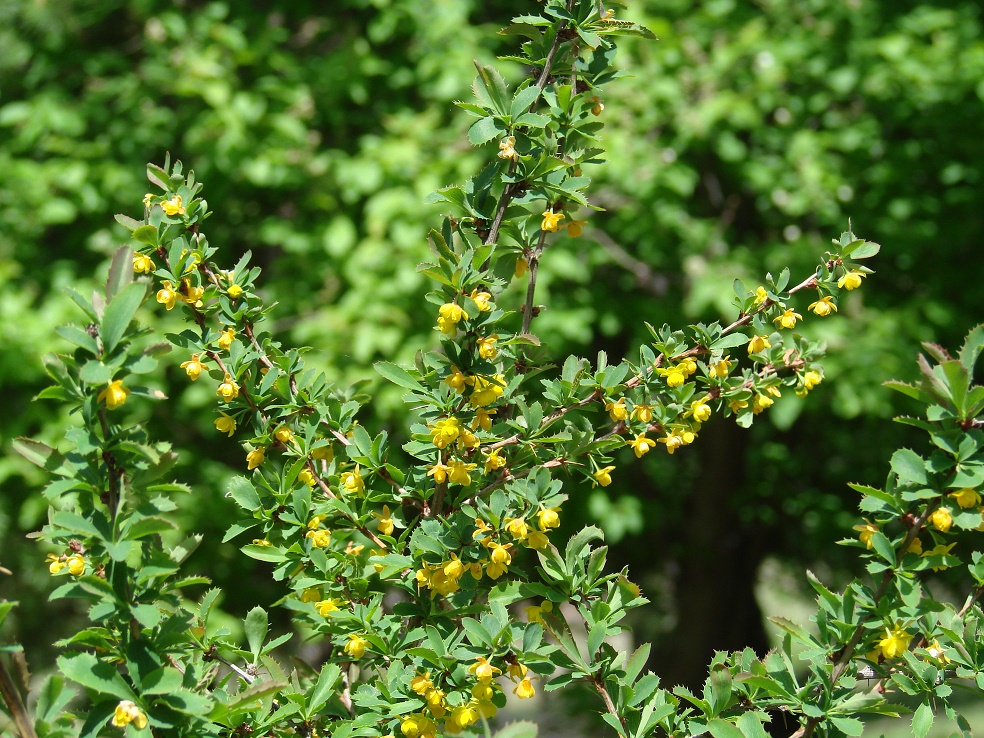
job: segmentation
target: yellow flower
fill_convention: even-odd
[[[345,603],[347,602],[334,598],[323,600],[315,603],[315,607],[321,617],[328,617],[330,613],[339,611],[341,605],[347,604]]]
[[[516,262],[514,269],[514,277],[519,278],[523,276],[528,270],[529,266],[527,259],[524,257],[519,257]]]
[[[543,623],[542,617],[542,613],[546,612],[548,613],[553,611],[553,603],[548,600],[543,600],[539,606],[527,606],[524,610],[530,623]]]
[[[968,487],[949,494],[957,503],[961,509],[967,509],[979,505],[982,499],[980,494],[974,489]]]
[[[506,518],[504,529],[511,535],[518,540],[525,540],[529,534],[529,527],[524,518]]]
[[[819,371],[811,370],[804,375],[803,385],[805,390],[810,391],[822,381],[822,376]]]
[[[934,640],[931,644],[926,647],[927,655],[936,662],[942,665],[949,664],[951,660],[946,656],[944,648],[940,645],[938,640]]]
[[[865,520],[864,524],[852,526],[854,530],[859,531],[859,540],[866,545],[866,548],[870,550],[873,546],[871,539],[874,533],[878,532],[878,527]]]
[[[509,136],[502,139],[499,144],[499,151],[497,155],[498,157],[503,159],[514,160],[518,159],[518,154],[514,148],[516,141],[515,136]]]
[[[755,304],[760,305],[769,299],[768,293],[765,287],[761,285],[757,287],[755,295]]]
[[[281,425],[274,433],[276,440],[284,444],[290,443],[293,438],[293,432],[286,426]]]
[[[317,530],[310,530],[307,532],[305,537],[311,540],[312,546],[315,548],[327,548],[330,544],[331,536],[331,532],[323,529]]]
[[[499,449],[493,449],[491,452],[487,453],[485,462],[484,473],[488,474],[489,473],[503,467],[507,463],[506,459],[502,456]]]
[[[453,335],[456,331],[456,324],[462,320],[469,317],[463,308],[455,303],[445,303],[439,308],[438,327],[445,335]]]
[[[220,411],[220,417],[215,420],[214,425],[219,432],[227,434],[227,436],[231,437],[237,428],[237,423],[235,419],[228,415]]]
[[[116,727],[124,727],[132,722],[135,728],[141,730],[147,726],[147,718],[145,713],[131,700],[121,700],[115,709],[111,724]]]
[[[433,688],[433,684],[430,678],[430,672],[428,671],[423,674],[418,674],[411,680],[410,684],[411,690],[417,694],[422,696],[427,692]]]
[[[587,223],[587,221],[573,220],[566,225],[568,237],[575,238],[582,236],[583,228]]]
[[[533,549],[540,550],[546,548],[549,544],[549,539],[542,531],[531,530],[525,542],[528,547]]]
[[[185,369],[187,375],[192,381],[196,381],[205,368],[199,358],[200,354],[194,354],[191,358],[180,365],[180,368]]]
[[[201,298],[204,294],[204,287],[200,285],[198,286],[192,286],[190,278],[182,278],[180,291],[183,300],[188,303],[197,307],[202,307]]]
[[[243,294],[243,289],[239,284],[233,284],[228,287],[227,292],[228,296],[234,300],[239,298]]]
[[[147,255],[139,253],[134,253],[133,258],[133,272],[138,273],[149,274],[155,267],[153,260]]]
[[[466,463],[456,459],[452,459],[448,477],[451,484],[459,484],[466,487],[471,485],[472,481],[469,472],[476,468],[478,464],[470,463]]]
[[[479,288],[475,288],[470,294],[470,298],[475,302],[480,312],[484,312],[492,310],[492,306],[490,304],[491,294]]]
[[[264,547],[269,547],[273,545],[269,540],[263,539],[252,539],[252,544]]]
[[[223,382],[217,387],[216,394],[219,397],[225,402],[229,402],[239,396],[239,386],[232,378],[229,374],[225,374]]]
[[[364,478],[361,475],[359,466],[353,471],[342,473],[339,478],[340,484],[344,492],[350,494],[354,494],[359,497],[363,495],[365,488]]]
[[[950,554],[951,550],[956,546],[955,542],[947,545],[939,544],[932,549],[925,551],[921,554],[922,558],[934,556],[945,556]],[[937,567],[932,567],[932,571],[940,571],[949,568],[949,566],[945,564]]]
[[[427,475],[433,477],[436,484],[444,484],[447,480],[447,475],[451,467],[449,467],[439,460],[427,470]]]
[[[85,559],[79,554],[74,554],[67,559],[66,563],[69,573],[75,576],[80,576],[85,572],[86,566]]]
[[[168,216],[181,215],[185,214],[186,210],[183,204],[182,199],[179,195],[174,195],[170,200],[166,200],[161,203],[161,207]]]
[[[563,213],[555,213],[551,210],[546,210],[542,215],[541,231],[555,232],[558,230],[560,221],[566,217]]]
[[[370,643],[358,634],[349,634],[347,638],[351,639],[346,643],[343,649],[345,653],[349,654],[354,659],[359,659],[364,655],[366,648]]]
[[[500,669],[489,664],[486,658],[480,656],[475,658],[477,663],[468,668],[468,672],[474,674],[478,681],[486,684],[490,683],[495,676],[502,673]]]
[[[837,284],[839,288],[843,288],[849,291],[857,288],[861,286],[863,278],[867,276],[865,273],[857,270],[851,270],[844,275],[839,279]]]
[[[885,659],[892,659],[899,656],[908,649],[908,646],[913,636],[897,625],[893,630],[885,629],[886,637],[877,642],[877,647]]]
[[[489,683],[478,682],[470,688],[470,692],[473,698],[480,701],[489,701],[495,696],[495,688]]]
[[[560,521],[558,512],[559,508],[541,508],[537,514],[539,526],[542,532],[550,529],[559,527]]]
[[[774,400],[767,395],[761,394],[756,394],[754,398],[752,408],[755,415],[759,414],[770,407],[774,404]]]
[[[709,396],[705,396],[700,399],[691,403],[691,408],[687,415],[691,416],[699,423],[706,422],[710,417],[712,413],[712,410],[707,403],[710,399]]]
[[[498,351],[495,344],[498,339],[498,334],[492,334],[494,335],[479,339],[477,342],[479,356],[484,359],[491,360],[497,355]]]
[[[520,699],[525,699],[532,698],[535,694],[535,690],[530,679],[528,678],[523,678],[513,689],[513,693]]]
[[[142,201],[145,207],[149,207],[152,201],[156,196],[152,193],[146,193]]]
[[[430,718],[420,713],[413,713],[402,718],[400,729],[405,738],[434,738],[436,726]]]
[[[773,322],[778,323],[782,328],[791,329],[795,327],[797,320],[802,319],[802,316],[791,309],[786,309],[781,315],[773,319]]]
[[[315,486],[316,480],[313,473],[309,469],[305,468],[298,473],[297,480],[309,487]]]
[[[261,446],[249,452],[247,455],[248,470],[252,470],[258,467],[265,459],[265,448]]]
[[[131,391],[123,385],[123,380],[114,380],[97,395],[97,401],[105,403],[108,410],[113,410],[123,404],[124,404]]]
[[[475,723],[478,719],[479,715],[475,708],[469,703],[455,706],[445,722],[445,732],[452,733],[457,733]]]
[[[687,377],[687,367],[683,364],[664,368],[657,369],[658,374],[666,379],[667,387],[674,388],[683,385]]]
[[[357,556],[361,553],[365,546],[362,544],[356,545],[351,541],[346,542],[345,555]]]
[[[667,434],[664,438],[657,439],[657,441],[666,445],[667,452],[672,455],[680,446],[685,445],[683,437],[675,431]]]
[[[59,556],[55,554],[48,554],[45,560],[49,565],[49,572],[53,575],[60,573],[61,570],[64,569],[66,564],[62,562]]]
[[[733,413],[737,413],[741,410],[748,407],[748,401],[741,399],[734,399],[729,401],[729,407]]]
[[[382,513],[374,512],[372,514],[378,521],[377,526],[377,530],[386,536],[391,536],[393,533],[395,525],[388,505],[384,505]]]
[[[731,362],[726,356],[718,361],[708,365],[708,378],[724,378],[729,374],[731,366]]]
[[[459,420],[454,416],[436,421],[430,432],[432,442],[437,448],[442,449],[456,441],[461,432],[461,425]]]
[[[334,460],[334,451],[331,445],[328,445],[318,446],[311,451],[311,457],[316,460],[321,460],[327,462]]]
[[[504,383],[504,379],[502,375],[498,374],[494,378],[488,379],[478,376],[474,377],[474,388],[469,398],[469,403],[474,407],[484,407],[489,405],[496,401],[503,393]]]
[[[772,346],[767,336],[759,336],[757,335],[752,337],[748,344],[747,350],[749,355],[760,352]]]
[[[170,281],[165,281],[161,290],[158,291],[156,295],[156,301],[166,307],[166,310],[170,311],[175,305],[178,298],[178,295]]]
[[[948,507],[942,506],[935,510],[929,515],[929,520],[936,529],[942,533],[948,532],[951,527],[953,522],[951,512]]]
[[[645,433],[639,433],[636,437],[630,444],[637,458],[641,458],[645,454],[654,446],[654,443],[646,437]]]
[[[613,466],[607,466],[597,470],[593,475],[600,486],[605,487],[609,486],[612,481],[610,473],[617,467]]]
[[[605,404],[606,411],[608,411],[613,422],[620,422],[626,420],[628,417],[628,411],[625,404],[626,401],[624,397],[615,402],[610,401]]]
[[[229,326],[226,330],[222,332],[217,340],[217,343],[220,350],[227,351],[231,348],[231,344],[236,335],[236,331],[233,327]]]
[[[631,414],[632,418],[644,423],[650,423],[653,418],[653,409],[652,405],[646,404],[638,404],[633,407]]]
[[[833,302],[833,296],[826,296],[809,305],[808,309],[821,317],[829,316],[832,312],[837,312],[837,306]]]
[[[921,555],[923,551],[923,546],[922,542],[920,538],[916,537],[911,542],[907,548],[905,553],[912,553],[917,555]]]
[[[322,592],[320,587],[310,587],[303,590],[299,597],[299,600],[304,603],[316,603],[320,601],[322,597]]]

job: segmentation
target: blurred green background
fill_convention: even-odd
[[[609,164],[593,171],[592,201],[601,206],[581,239],[559,242],[542,261],[540,301],[549,307],[535,326],[554,354],[630,356],[647,335],[642,322],[680,324],[733,317],[731,282],[739,276],[752,288],[787,265],[801,279],[851,218],[856,234],[884,245],[872,278],[843,302],[838,318],[804,320],[803,330],[829,342],[826,379],[805,401],[785,396],[748,431],[715,421],[684,454],[622,458],[615,484],[605,489],[571,489],[565,524],[600,523],[613,546],[612,566],[626,564],[654,602],[634,625],[636,639],[655,641],[653,668],[670,683],[701,684],[712,650],[769,646],[761,603],[796,599],[806,565],[835,585],[853,573],[851,552],[831,544],[851,533],[856,501],[846,481],[881,482],[892,449],[921,439],[889,418],[913,409],[879,385],[889,378],[913,379],[919,340],[954,346],[980,318],[984,221],[984,42],[977,0],[706,0],[635,0],[620,14],[651,27],[660,42],[624,41],[618,59],[632,75],[603,91]],[[463,136],[469,122],[451,103],[469,97],[474,58],[486,63],[514,50],[514,38],[496,34],[513,16],[535,5],[528,0],[352,0],[236,3],[148,0],[0,0],[0,377],[6,402],[0,417],[0,561],[14,576],[0,576],[0,596],[24,603],[12,628],[37,672],[52,664],[51,643],[76,628],[76,612],[44,603],[50,584],[42,551],[24,535],[43,525],[42,475],[9,451],[18,434],[58,440],[71,419],[32,397],[46,384],[39,355],[65,349],[52,329],[79,318],[61,286],[89,291],[126,233],[112,222],[114,212],[140,213],[146,161],[161,162],[166,151],[196,171],[214,212],[206,231],[228,264],[248,249],[265,269],[263,293],[279,303],[273,326],[288,343],[314,345],[310,358],[343,384],[371,376],[373,360],[409,361],[416,349],[435,345],[431,311],[419,309],[426,282],[413,267],[427,256],[425,231],[439,222],[440,209],[421,204],[430,190],[463,179],[494,153],[494,143],[476,151]],[[223,607],[234,616],[280,597],[261,566],[219,541],[235,512],[223,495],[227,477],[244,467],[242,450],[213,432],[210,388],[186,383],[175,354],[158,380],[175,401],[147,409],[154,432],[203,453],[185,455],[176,474],[196,490],[181,504],[181,526],[206,536],[190,564],[229,587]],[[362,424],[403,433],[399,392],[387,388]],[[166,328],[174,319],[150,308],[143,317]],[[519,82],[525,70],[503,63],[506,78]]]

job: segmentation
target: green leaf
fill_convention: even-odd
[[[147,286],[143,283],[131,283],[121,290],[107,306],[102,320],[101,331],[105,352],[109,353],[113,351],[129,325],[137,309],[145,298]]]
[[[746,738],[743,734],[741,730],[734,725],[719,718],[714,718],[707,725],[708,730],[714,738]]]
[[[61,656],[57,659],[58,671],[69,679],[99,694],[107,694],[122,700],[135,700],[136,696],[113,665],[98,660],[95,655],[88,653],[74,653]]]
[[[911,725],[914,738],[925,738],[932,726],[934,721],[934,714],[931,706],[927,703],[922,703],[915,711],[913,715]]]
[[[959,358],[970,375],[973,375],[975,366],[979,356],[984,348],[984,325],[978,325],[969,332],[959,352]]]
[[[133,282],[133,251],[127,244],[117,250],[112,259],[105,288],[106,298],[108,302],[125,287]]]
[[[742,333],[733,333],[722,337],[714,341],[709,348],[712,350],[721,350],[743,346],[749,342],[749,337]]]
[[[252,483],[244,477],[240,476],[234,476],[229,483],[229,493],[239,506],[245,510],[252,512],[258,510],[261,506],[260,499]]]
[[[99,353],[98,345],[94,337],[84,330],[74,325],[63,325],[55,328],[56,333],[64,339],[76,346],[84,349],[95,355]]]
[[[899,477],[901,484],[914,484],[925,485],[927,481],[926,469],[924,460],[912,450],[906,449],[898,449],[891,458],[891,468]]]
[[[468,138],[473,145],[480,145],[500,136],[505,132],[494,117],[486,117],[476,121],[470,127],[468,133]]]
[[[423,392],[424,388],[419,381],[412,376],[407,370],[391,362],[377,362],[373,366],[376,372],[391,382],[405,388]]]
[[[531,722],[522,721],[508,724],[494,734],[493,738],[536,738],[538,730],[538,725]]]
[[[132,231],[132,238],[140,242],[156,247],[158,238],[158,229],[152,225],[142,225]]]
[[[261,607],[258,606],[249,611],[245,620],[245,631],[250,650],[254,657],[254,659],[258,659],[265,639],[268,631],[268,616],[266,611]]]
[[[534,85],[532,85],[518,91],[513,98],[509,113],[512,118],[517,118],[527,111],[532,104],[537,100],[541,92],[540,88]]]
[[[334,688],[341,676],[341,670],[337,664],[324,664],[317,682],[311,692],[308,701],[307,711],[309,715],[317,714],[325,705],[334,693]]]
[[[99,386],[108,384],[112,381],[115,370],[113,367],[107,365],[96,359],[93,359],[86,362],[82,367],[79,373],[79,378],[87,384],[94,386]]]
[[[864,727],[862,722],[855,718],[844,717],[832,715],[828,717],[833,726],[844,733],[845,735],[854,737],[862,735]]]
[[[742,715],[736,720],[736,726],[741,732],[744,738],[769,738],[768,734],[764,728],[757,714],[749,712]]]
[[[30,462],[54,474],[66,477],[74,475],[76,469],[75,465],[69,462],[61,453],[44,443],[27,438],[21,437],[14,440],[12,445],[15,450]]]

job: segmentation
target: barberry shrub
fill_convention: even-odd
[[[557,365],[535,334],[537,268],[548,249],[562,249],[590,223],[585,167],[601,163],[602,86],[620,75],[612,66],[616,36],[652,34],[591,0],[548,0],[537,14],[518,17],[505,32],[525,38],[516,60],[532,71],[514,90],[491,65],[477,68],[468,138],[489,151],[489,164],[464,185],[442,188],[429,199],[447,213],[429,236],[434,261],[416,267],[435,283],[428,295],[440,348],[418,355],[412,367],[379,362],[376,372],[401,390],[415,420],[395,447],[357,420],[368,398],[305,366],[304,349],[284,347],[268,330],[268,313],[249,254],[227,269],[202,227],[209,214],[201,183],[178,162],[150,165],[142,218],[117,216],[131,236],[112,261],[104,291],[87,298],[69,290],[85,319],[58,332],[74,349],[43,361],[55,384],[39,396],[69,406],[80,420],[59,449],[25,438],[16,448],[55,477],[43,491],[51,512],[42,533],[56,598],[81,600],[91,624],[63,642],[56,670],[29,711],[0,660],[0,687],[15,726],[23,736],[155,735],[160,736],[402,736],[406,738],[484,732],[507,701],[580,684],[597,694],[606,724],[623,738],[657,735],[761,738],[779,710],[796,723],[795,736],[861,735],[865,715],[912,713],[913,734],[925,737],[940,708],[970,730],[949,701],[956,687],[980,694],[984,686],[978,598],[984,590],[984,563],[971,542],[982,522],[984,388],[972,382],[984,328],[974,329],[957,357],[927,345],[920,385],[890,384],[925,407],[925,417],[902,419],[930,434],[929,451],[896,451],[883,489],[855,483],[865,517],[853,539],[871,577],[835,594],[811,575],[819,606],[812,630],[775,617],[785,639],[774,653],[717,653],[702,694],[663,688],[646,667],[648,645],[627,654],[610,645],[628,613],[647,602],[626,572],[607,572],[601,530],[591,525],[563,542],[556,535],[568,494],[618,479],[613,453],[628,445],[640,461],[650,452],[684,453],[717,414],[747,427],[785,391],[804,396],[823,379],[823,346],[796,333],[799,320],[832,319],[841,291],[860,289],[879,246],[845,232],[799,282],[785,269],[752,290],[736,280],[734,322],[649,328],[653,339],[621,362],[568,357]],[[168,516],[189,488],[170,474],[178,451],[152,437],[140,420],[149,402],[167,399],[140,379],[172,352],[190,381],[214,386],[216,431],[242,446],[244,471],[227,489],[242,513],[226,534],[285,587],[281,602],[321,657],[288,670],[281,655],[294,635],[270,633],[267,610],[257,605],[244,619],[245,644],[214,621],[219,591],[204,577],[181,574],[197,538],[181,538]],[[926,584],[935,571],[961,566],[969,573],[967,599],[952,603],[935,598]],[[187,326],[158,337],[137,320],[140,309],[177,310]],[[523,723],[504,727],[503,736],[531,736],[536,726]]]

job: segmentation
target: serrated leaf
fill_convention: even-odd
[[[927,481],[925,462],[920,456],[910,449],[898,449],[891,458],[891,468],[899,477],[901,484],[916,484],[925,485]]]
[[[485,143],[506,133],[494,117],[485,117],[474,122],[470,127],[468,131],[468,137],[470,142],[474,145],[480,145]]]
[[[714,738],[746,738],[743,734],[741,730],[734,725],[719,718],[715,718],[707,723],[707,729]]]
[[[911,725],[914,738],[925,738],[932,726],[934,721],[934,714],[932,709],[929,704],[923,702],[915,711],[913,715]]]
[[[252,483],[244,477],[240,476],[234,476],[229,483],[229,493],[239,506],[245,510],[252,512],[258,510],[261,505],[260,499]]]
[[[131,283],[124,288],[108,303],[102,320],[100,332],[106,353],[111,353],[122,337],[146,294],[147,285],[141,283]]]
[[[391,382],[405,388],[425,392],[423,385],[406,370],[396,364],[389,362],[377,362],[372,366],[376,372]]]
[[[510,116],[515,119],[527,111],[532,104],[539,98],[541,91],[539,87],[532,85],[518,91],[513,98],[510,108]]]
[[[136,698],[133,692],[113,665],[98,660],[96,656],[90,653],[74,653],[58,657],[57,662],[59,672],[72,681],[99,694],[109,695],[122,700],[132,700]]]
[[[27,438],[21,437],[14,440],[12,444],[13,448],[27,460],[44,469],[60,476],[72,476],[75,471],[75,465],[71,464],[61,453],[44,443]]]

